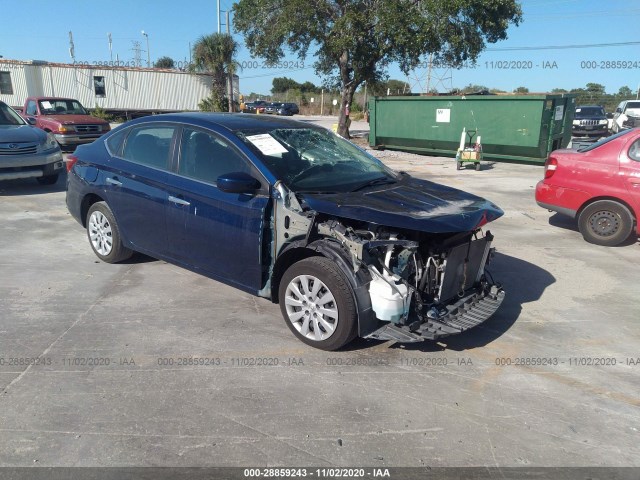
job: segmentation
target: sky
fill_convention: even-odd
[[[640,86],[640,0],[522,0],[524,19],[520,26],[511,26],[508,31],[508,39],[488,46],[478,59],[476,67],[456,70],[434,69],[428,86],[442,92],[472,84],[509,91],[522,86],[533,92],[545,92],[555,88],[583,87],[590,82],[604,85],[608,93],[615,93],[624,85],[636,92]],[[61,2],[38,0],[0,0],[5,13],[0,31],[0,54],[4,59],[49,61],[72,63],[69,51],[69,31],[73,33],[75,61],[92,63],[111,61],[107,34],[111,34],[113,59],[131,63],[134,59],[134,42],[139,42],[144,66],[147,59],[147,39],[151,62],[162,56],[170,56],[180,65],[189,61],[190,46],[201,36],[218,30],[217,0],[107,0],[97,3],[84,0],[68,0]],[[319,85],[322,81],[313,71],[314,58],[310,56],[302,62],[293,54],[288,55],[282,68],[266,68],[260,59],[253,58],[245,46],[241,35],[233,34],[240,45],[238,60],[243,69],[239,72],[241,93],[255,92],[269,94],[273,77],[287,76],[299,82],[310,81]],[[413,92],[420,92],[427,87],[426,58],[425,67],[417,69],[406,78],[395,65],[389,69],[389,77],[409,82]],[[231,11],[233,0],[220,0],[222,29],[226,32],[224,11]]]

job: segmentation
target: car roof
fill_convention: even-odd
[[[166,114],[156,115],[140,118],[129,123],[144,123],[156,121],[177,122],[185,122],[204,127],[218,127],[226,129],[232,132],[243,130],[287,128],[321,128],[309,123],[278,117],[237,113],[217,113],[195,112],[183,112],[185,113]]]

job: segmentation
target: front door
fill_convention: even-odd
[[[179,140],[179,153],[176,173],[170,174],[170,189],[167,206],[167,229],[171,256],[187,264],[192,268],[250,291],[256,291],[262,288],[262,233],[264,226],[265,211],[269,201],[266,183],[244,155],[221,136],[207,131],[183,127]],[[216,187],[216,180],[221,175],[233,172],[245,172],[260,180],[263,189],[255,194],[237,194],[223,192]]]

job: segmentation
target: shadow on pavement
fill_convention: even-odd
[[[0,196],[15,196],[38,195],[52,193],[64,192],[66,189],[66,171],[60,174],[56,183],[52,185],[40,185],[36,179],[32,178],[0,181]]]
[[[556,213],[549,218],[549,225],[567,230],[569,230],[580,233],[578,227],[577,220],[565,215],[560,214]],[[620,244],[613,247],[599,247],[602,248],[613,248],[626,247],[637,244],[640,239],[634,231],[629,238]],[[584,241],[580,235],[579,240]]]
[[[505,300],[496,313],[488,320],[479,326],[466,331],[460,334],[442,338],[435,341],[426,340],[425,342],[392,345],[391,348],[411,351],[432,352],[447,350],[461,351],[481,347],[491,343],[508,331],[520,316],[523,304],[538,301],[548,287],[557,281],[549,272],[535,265],[518,258],[498,253],[491,263],[489,270],[495,281],[502,284],[506,292]],[[382,342],[373,342],[360,339],[347,347],[352,348],[368,349]]]

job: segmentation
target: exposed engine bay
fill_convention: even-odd
[[[281,183],[275,214],[276,239],[273,252],[276,257],[297,239],[304,238],[299,246],[319,249],[330,248],[341,252],[347,266],[366,288],[375,322],[375,328],[360,329],[367,338],[408,342],[432,339],[462,332],[485,321],[496,311],[504,298],[504,291],[492,279],[486,269],[495,251],[491,246],[493,238],[490,232],[483,233],[480,227],[472,231],[445,234],[401,229],[354,220],[327,216],[305,209]]]

